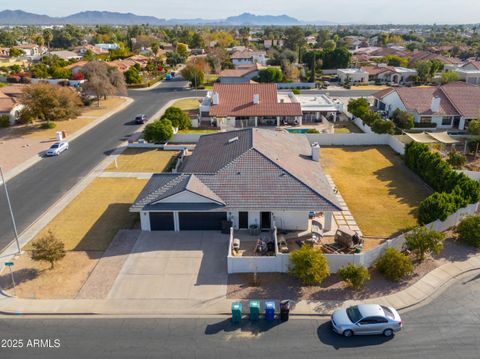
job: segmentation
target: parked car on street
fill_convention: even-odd
[[[354,335],[369,335],[382,334],[387,337],[391,336],[402,329],[402,321],[397,311],[393,308],[375,304],[362,304],[336,310],[331,317],[331,322],[333,331],[346,337]]]
[[[60,142],[57,142],[51,145],[51,146],[45,153],[46,156],[57,156],[61,154],[63,152],[69,149],[69,145],[68,142],[64,141]]]
[[[146,122],[146,118],[147,118],[145,114],[138,114],[135,118],[135,123],[138,124],[144,124]]]

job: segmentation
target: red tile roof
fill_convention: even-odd
[[[467,119],[476,118],[478,117],[480,110],[480,86],[470,84],[463,82],[453,82],[448,84],[441,86],[441,88],[446,97],[448,98],[459,113]]]
[[[210,105],[209,115],[222,117],[233,116],[231,117],[246,116],[302,116],[301,105],[298,103],[279,103],[277,97],[277,88],[275,84],[253,84],[249,83],[243,84],[223,84],[215,83],[213,89],[219,96],[219,105]],[[260,100],[258,104],[253,104],[253,96],[258,94]]]
[[[409,66],[414,66],[417,62],[424,61],[438,60],[445,64],[460,64],[462,61],[459,59],[452,57],[448,57],[438,54],[433,53],[426,51],[417,51],[412,54],[410,58]]]
[[[222,77],[242,77],[247,75],[253,72],[258,70],[262,66],[258,66],[255,64],[256,65],[240,66],[234,69],[226,69],[220,72],[219,76]]]
[[[386,96],[394,91],[394,89],[392,88],[386,88],[386,89],[379,91],[373,94],[374,97],[378,99],[382,99]]]
[[[395,71],[394,67],[390,66],[365,66],[361,68],[361,69],[365,71],[370,75],[377,75],[381,73],[388,72],[395,72]]]

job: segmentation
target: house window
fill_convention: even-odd
[[[423,124],[427,123],[431,123],[431,117],[426,116],[422,116],[420,119],[420,123],[424,123]]]
[[[452,122],[452,118],[449,116],[444,116],[442,119],[442,125],[445,126],[451,126]]]

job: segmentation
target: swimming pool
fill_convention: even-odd
[[[288,132],[293,133],[308,133],[306,132],[310,129],[306,128],[291,128],[287,129]]]

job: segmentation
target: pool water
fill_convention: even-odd
[[[288,132],[293,133],[308,133],[306,132],[310,129],[306,128],[291,128],[287,129]]]

